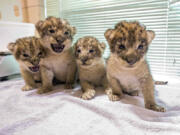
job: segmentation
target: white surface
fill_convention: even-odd
[[[157,96],[158,102],[166,106],[168,112],[161,113],[148,110],[143,107],[143,97],[137,97],[125,96],[120,102],[110,102],[107,97],[103,92],[98,92],[98,95],[93,99],[89,101],[84,101],[78,97],[82,94],[77,87],[75,90],[64,90],[62,86],[51,92],[43,95],[36,94],[36,90],[25,92],[23,92],[19,89],[23,86],[23,82],[20,78],[20,80],[9,81],[0,83],[0,135],[180,135],[180,91],[179,89],[180,83],[176,84],[170,82],[169,86],[157,86]]]
[[[22,37],[29,36],[33,36],[35,33],[35,28],[34,24],[27,23],[13,22],[0,21],[0,51],[8,51],[7,47],[8,43],[13,42],[17,39]]]
[[[10,22],[0,21],[0,51],[8,51],[7,47],[8,43],[13,42],[15,42],[16,39],[27,36],[33,36],[34,34],[35,29],[34,24],[26,23],[20,23]],[[19,73],[19,68],[17,63],[13,57],[11,56],[5,56],[4,58],[0,58],[0,77],[11,75],[17,73]]]
[[[2,57],[0,59],[0,77],[6,76],[14,74],[18,74],[20,71],[19,70],[19,66],[17,62],[16,61],[13,56],[9,55],[8,56]]]

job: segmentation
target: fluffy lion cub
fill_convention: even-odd
[[[75,79],[76,69],[76,64],[71,45],[72,43],[73,38],[76,32],[76,31],[75,27],[73,27],[65,20],[58,18],[52,17],[48,17],[46,20],[37,22],[36,27],[37,30],[40,36],[43,41],[43,45],[45,49],[46,47],[47,53],[46,57],[42,60],[41,66],[42,88],[39,89],[38,93],[43,93],[52,90],[52,82],[54,78],[55,78],[61,82],[65,83],[66,88],[72,88]]]
[[[86,37],[81,38],[75,43],[74,47],[78,71],[80,82],[82,89],[83,92],[82,97],[85,100],[92,99],[95,95],[95,87],[98,86],[102,86],[106,89],[104,90],[108,90],[108,86],[106,76],[105,62],[102,56],[105,48],[105,44],[104,43],[100,43],[96,38],[90,36],[86,36]]]
[[[9,43],[8,48],[12,53],[19,64],[22,77],[23,77],[25,82],[25,86],[22,87],[22,90],[25,91],[40,87],[41,85],[41,81],[40,74],[39,69],[40,71],[40,67],[39,65],[41,58],[45,57],[45,53],[46,54],[41,42],[40,39],[39,39],[35,37],[27,37],[23,38],[17,39],[15,43]]]
[[[156,104],[154,96],[154,84],[150,70],[145,58],[145,54],[147,53],[149,45],[154,38],[155,37],[155,33],[154,32],[150,30],[146,30],[145,26],[143,26],[138,22],[129,22],[123,21],[115,25],[115,29],[108,29],[105,33],[105,37],[107,40],[110,47],[111,53],[107,63],[107,78],[110,85],[112,89],[113,95],[111,99],[112,101],[118,100],[122,97],[123,93],[124,92],[131,95],[138,95],[138,91],[141,90],[144,96],[145,107],[152,110],[157,111],[164,112],[165,110],[164,108]]]

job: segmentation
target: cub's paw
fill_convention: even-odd
[[[82,99],[87,100],[92,99],[95,95],[95,90],[94,89],[90,89],[88,90],[82,94]]]
[[[23,91],[27,91],[35,89],[33,87],[28,85],[24,85],[21,89]]]
[[[120,95],[110,94],[109,93],[108,97],[110,101],[118,101],[122,98],[121,97]]]
[[[165,112],[166,111],[165,108],[160,106],[156,104],[149,104],[145,106],[146,108],[154,111],[161,112]]]
[[[129,93],[128,94],[128,95],[133,96],[139,96],[139,91],[133,91]]]
[[[74,84],[66,83],[65,85],[65,89],[73,89],[74,88],[73,85]]]
[[[37,92],[38,94],[42,94],[48,92],[52,90],[52,88],[39,88]]]
[[[124,94],[119,95],[115,94],[113,94],[113,92],[111,88],[109,88],[105,90],[105,92],[107,95],[110,101],[119,101],[123,95]]]

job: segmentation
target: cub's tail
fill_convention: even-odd
[[[168,81],[155,81],[155,83],[154,81],[155,85],[167,85],[168,83]]]

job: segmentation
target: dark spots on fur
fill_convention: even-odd
[[[41,37],[47,36],[60,37],[68,39],[71,39],[72,40],[75,33],[75,31],[73,31],[73,29],[68,22],[68,21],[65,20],[60,18],[53,17],[49,17],[47,18],[43,21],[38,21],[40,22],[36,23],[36,28],[39,33]]]
[[[35,65],[39,64],[40,59],[44,57],[46,53],[42,46],[39,38],[33,37],[24,37],[26,38],[21,38],[15,41],[17,42],[15,42],[17,49],[13,53],[16,59],[19,60],[28,62],[32,64],[37,64]],[[39,55],[39,52],[41,52],[41,55]]]
[[[84,59],[84,57],[89,58],[87,59],[92,59],[96,57],[101,57],[102,55],[102,51],[100,49],[100,42],[95,38],[91,36],[88,36],[81,38],[75,43],[75,48],[74,46],[75,52],[75,54],[76,58],[80,59]],[[80,52],[78,51],[81,50]]]
[[[124,60],[131,64],[135,62],[140,60],[146,53],[148,50],[148,43],[147,31],[145,26],[136,21],[132,22],[122,21],[118,23],[117,23],[114,28],[113,30],[114,32],[112,36],[111,34],[111,39],[107,39],[108,42],[112,53],[115,53]],[[122,45],[126,46],[122,49]],[[135,58],[130,57],[129,55],[133,56]],[[121,44],[121,48],[120,46]]]

